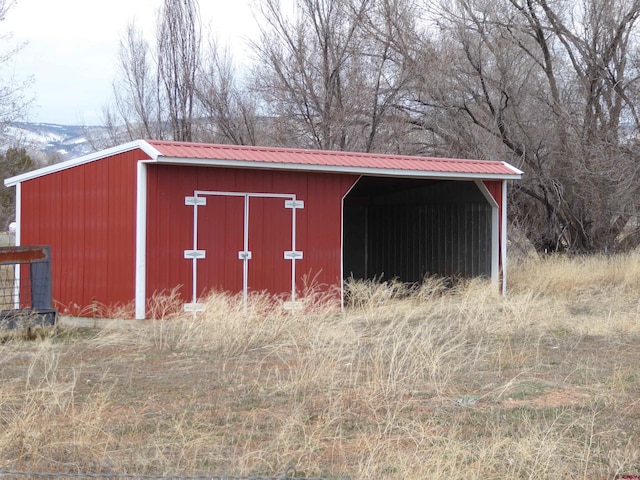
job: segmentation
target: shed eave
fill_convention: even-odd
[[[311,172],[353,174],[360,175],[417,178],[432,178],[458,180],[517,180],[522,178],[523,172],[504,162],[502,164],[514,173],[463,172],[405,169],[392,168],[364,167],[333,165],[325,165],[294,163],[267,162],[261,161],[198,158],[187,158],[158,156],[154,163],[163,164],[197,166],[259,169],[272,170],[304,171]]]
[[[4,185],[8,187],[14,186],[18,183],[36,178],[91,162],[107,157],[137,149],[141,150],[153,160],[157,159],[160,155],[159,151],[144,140],[137,140],[114,147],[69,160],[11,177],[4,180]]]
[[[511,170],[514,171],[514,174],[519,175],[518,179],[522,178],[523,174],[524,176],[524,171],[521,170],[508,163],[509,162],[502,161],[501,163],[506,167]]]

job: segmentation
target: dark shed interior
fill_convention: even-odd
[[[435,275],[450,277],[491,276],[491,229],[492,208],[474,181],[448,181],[421,179],[362,177],[346,197],[344,203],[343,260],[345,278],[364,279],[395,279],[405,282],[421,282],[426,276]]]

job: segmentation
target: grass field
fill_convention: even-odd
[[[640,254],[580,259],[557,258],[516,260],[510,264],[508,297],[500,297],[486,282],[474,281],[448,290],[436,279],[411,292],[399,285],[352,285],[351,307],[342,313],[320,297],[308,296],[304,309],[293,313],[276,308],[265,298],[256,298],[245,312],[236,297],[212,295],[207,313],[198,317],[173,315],[170,301],[164,319],[126,328],[62,329],[42,340],[7,339],[0,347],[0,469],[100,473],[281,475],[292,465],[299,476],[363,479],[428,479],[613,478],[617,474],[640,474]]]

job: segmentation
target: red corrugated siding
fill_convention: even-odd
[[[297,249],[304,251],[304,259],[297,262],[297,289],[303,289],[303,276],[317,276],[316,281],[325,285],[335,285],[340,281],[341,241],[341,202],[343,196],[356,180],[356,176],[293,172],[257,171],[238,169],[149,165],[148,188],[147,295],[182,285],[181,294],[186,300],[192,296],[191,283],[192,261],[184,259],[184,250],[193,248],[193,207],[184,205],[184,196],[191,196],[195,190],[294,194],[305,203],[305,208],[297,211]],[[198,261],[198,295],[210,289],[238,292],[242,290],[242,263],[238,258],[238,251],[243,250],[243,198],[208,196],[206,207],[199,207],[199,222],[198,249],[206,249],[206,259]],[[284,199],[262,198],[250,198],[249,248],[252,252],[248,279],[250,292],[266,290],[275,294],[290,292],[291,262],[283,258],[284,250],[291,250],[291,210],[284,208]],[[167,228],[159,228],[158,224],[166,224]]]
[[[134,296],[136,161],[147,156],[137,150],[22,182],[21,241],[23,245],[44,244],[51,245],[53,294],[54,300],[61,311],[68,309],[77,314],[80,308],[87,314],[93,301],[107,305],[131,303]]]
[[[502,263],[502,256],[501,252],[504,247],[502,244],[502,216],[503,202],[502,195],[503,181],[483,181],[488,190],[491,195],[498,205],[499,217],[499,250],[500,252],[499,259],[500,266]]]
[[[502,180],[498,181],[484,181],[484,183],[487,188],[492,196],[499,206],[499,208],[502,208]]]
[[[207,197],[207,206],[199,208],[199,238],[198,248],[206,250],[207,258],[198,262],[198,296],[209,290],[229,290],[234,292],[241,291],[243,282],[241,263],[238,259],[238,251],[243,250],[243,222],[244,202],[243,198],[225,197]],[[192,293],[190,281],[186,286],[188,293]],[[192,236],[191,235],[188,249],[192,247]],[[191,270],[191,264],[189,260],[188,265]],[[191,195],[194,189],[192,184]],[[192,226],[193,220],[188,224]]]

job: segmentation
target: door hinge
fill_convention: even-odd
[[[207,202],[207,201],[206,197],[190,196],[186,196],[185,199],[185,205],[192,206],[206,206]]]
[[[184,258],[187,259],[203,259],[207,256],[205,250],[185,250],[184,253]]]
[[[203,303],[199,303],[195,302],[196,303],[185,303],[183,306],[184,311],[187,312],[201,312],[205,311],[205,306]]]
[[[286,200],[285,203],[285,208],[294,209],[304,209],[304,201],[300,200]]]
[[[251,260],[252,256],[252,252],[250,251],[239,251],[238,254],[238,259],[241,260]]]

